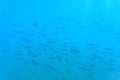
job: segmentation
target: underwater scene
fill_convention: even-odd
[[[120,80],[120,0],[0,0],[0,80]]]

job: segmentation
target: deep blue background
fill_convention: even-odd
[[[0,0],[0,80],[119,80],[120,78],[120,20],[120,1],[116,0]]]

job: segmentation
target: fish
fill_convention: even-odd
[[[61,73],[54,67],[50,66],[47,67],[57,73]]]

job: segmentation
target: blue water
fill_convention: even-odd
[[[120,0],[0,0],[0,80],[120,80]]]

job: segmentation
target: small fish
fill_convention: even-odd
[[[78,67],[78,69],[87,71],[91,71],[90,70],[89,68],[82,67]]]
[[[107,48],[103,48],[108,51],[113,51],[113,49],[108,47],[105,47]]]
[[[110,29],[106,29],[104,28],[99,30],[103,32],[104,30],[104,32],[109,31],[110,31]]]
[[[36,66],[39,66],[41,64],[37,62],[33,60],[32,59],[31,63]]]
[[[58,17],[55,18],[59,20],[62,18],[58,16]]]
[[[4,53],[3,56],[8,56],[8,54],[6,53]]]
[[[61,80],[68,80],[66,78],[62,78]]]
[[[82,29],[87,27],[83,26],[80,26],[81,29],[82,27]]]
[[[13,23],[12,26],[17,26],[17,24]]]
[[[97,55],[94,55],[90,58],[93,59],[101,59],[101,56]]]
[[[111,68],[105,68],[105,70],[110,71],[115,71],[115,69]]]
[[[24,47],[29,48],[29,49],[33,47],[29,45],[25,45]]]
[[[115,64],[111,63],[106,63],[106,65],[107,65],[111,66]]]
[[[22,63],[27,64],[31,64],[27,61],[22,61]]]
[[[16,75],[15,78],[17,80],[22,80],[20,76]]]
[[[67,69],[66,68],[65,72],[70,73],[71,73],[71,71]]]
[[[57,59],[60,63],[62,60],[62,58],[60,56],[56,56]]]
[[[93,49],[97,48],[97,45],[93,43],[89,43],[88,46],[88,48]]]
[[[75,22],[75,24],[80,24],[80,22]]]
[[[99,23],[95,21],[95,22],[92,23],[96,25],[98,24],[99,24]]]
[[[38,56],[34,54],[35,55],[31,55],[31,57],[35,58],[39,57]]]
[[[36,27],[40,25],[36,22],[33,22],[33,26]]]
[[[35,74],[35,72],[34,71],[30,69],[29,72],[33,74]]]
[[[88,43],[88,46],[96,46],[96,44],[92,43]]]
[[[57,69],[51,66],[49,66],[49,69],[53,70],[55,72],[60,73]]]

